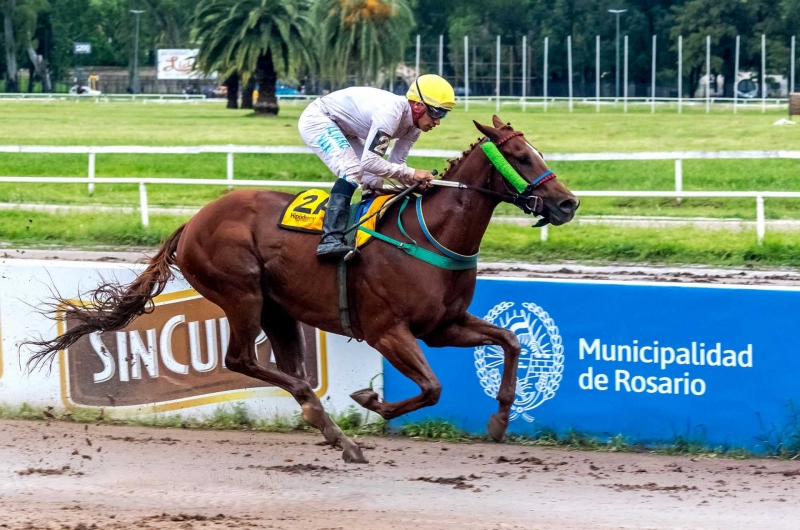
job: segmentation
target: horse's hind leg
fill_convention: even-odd
[[[303,418],[310,424],[321,431],[328,443],[335,447],[341,447],[343,451],[343,458],[346,462],[363,463],[367,462],[358,446],[344,434],[341,430],[330,418],[308,382],[303,356],[305,345],[304,337],[299,322],[291,317],[281,308],[270,300],[266,300],[262,312],[262,328],[269,338],[279,371],[297,381],[292,389],[286,388],[301,405]]]

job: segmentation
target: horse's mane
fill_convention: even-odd
[[[464,160],[468,155],[483,143],[486,138],[484,137],[479,137],[476,143],[470,144],[469,148],[462,152],[460,157],[452,159],[448,159],[448,165],[445,169],[442,175],[442,179],[447,178],[448,173],[455,170],[458,166],[460,162]],[[498,130],[508,130],[513,131],[513,129],[509,123]]]

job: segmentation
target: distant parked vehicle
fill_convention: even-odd
[[[301,93],[296,89],[276,82],[276,87],[275,96],[297,96]],[[257,101],[258,95],[258,86],[257,84],[253,94],[253,99]]]
[[[93,89],[87,86],[75,85],[70,89],[69,93],[70,95],[93,96],[98,96],[102,94],[102,92],[98,90]]]
[[[470,96],[472,95],[472,90],[466,90],[465,87],[454,87],[454,94],[459,97]]]

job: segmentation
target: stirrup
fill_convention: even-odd
[[[332,242],[321,242],[317,248],[316,254],[319,259],[326,260],[331,260],[343,258],[352,252],[354,249],[341,241],[334,241]]]
[[[360,257],[360,251],[358,248],[354,248],[349,251],[347,255],[346,254],[343,259],[346,263],[356,258]]]

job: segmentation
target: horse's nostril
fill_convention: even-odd
[[[560,202],[558,206],[563,211],[567,213],[571,213],[575,211],[580,203],[576,199],[570,198],[571,199],[566,199]]]

